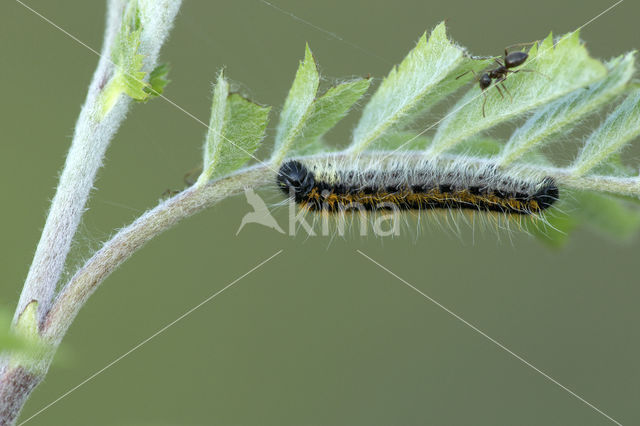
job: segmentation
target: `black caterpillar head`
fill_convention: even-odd
[[[293,192],[297,201],[305,197],[313,188],[315,184],[315,179],[313,173],[308,170],[307,167],[298,161],[290,160],[283,163],[280,168],[277,177],[277,183],[281,190],[289,197],[291,191]]]
[[[541,210],[547,209],[554,203],[558,200],[559,196],[559,191],[558,187],[553,178],[547,176],[542,182],[540,189],[533,195],[532,200],[535,200],[538,204]]]

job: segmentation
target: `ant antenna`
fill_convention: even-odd
[[[199,174],[202,173],[202,163],[201,165],[194,167],[186,172],[183,177],[183,181],[185,185],[190,186],[191,186],[195,183],[197,179]]]
[[[530,69],[518,69],[520,70],[512,71],[510,72],[513,74],[520,72],[529,72],[538,74],[542,76],[548,80],[548,81],[552,81],[552,79],[550,77],[543,73],[539,71]]]
[[[470,72],[473,73],[474,77],[476,77],[476,81],[478,78],[476,73],[473,69],[469,69],[469,70],[459,75],[455,78],[456,80],[462,77]]]
[[[540,40],[535,40],[531,42],[521,43],[512,44],[506,47],[505,50],[506,51],[514,47],[521,46],[532,46],[532,45],[540,42]]]

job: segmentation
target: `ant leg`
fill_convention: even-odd
[[[177,190],[167,189],[160,195],[160,199],[164,199],[172,197],[180,193],[182,191]]]
[[[506,81],[506,76],[503,76],[503,77],[496,81],[495,83],[496,87],[502,96],[504,99],[504,97],[501,90],[500,91],[500,86],[502,86],[502,87],[506,93],[510,96],[511,100],[512,101],[513,101],[513,97],[508,89],[504,84],[505,79]]]
[[[550,77],[544,73],[539,71],[534,70],[530,70],[524,69],[519,71],[528,72],[533,72],[537,74],[539,74],[545,78],[549,81],[551,81],[551,77]]]
[[[486,118],[485,111],[485,104],[486,106],[487,97],[486,93],[483,91],[482,93],[484,97],[483,103],[482,106],[482,112],[483,118]]]
[[[513,102],[513,97],[509,90],[507,88],[504,84],[504,80],[503,80],[499,82],[500,86],[502,86],[502,87],[510,97],[511,102]],[[498,87],[497,85],[496,87]]]
[[[470,72],[472,70],[468,70],[470,71],[467,71],[459,75],[455,78],[456,80],[462,77]]]

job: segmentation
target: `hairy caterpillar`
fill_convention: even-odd
[[[320,159],[305,159],[287,160],[281,165],[277,177],[277,185],[286,195],[291,197],[304,209],[331,213],[356,209],[372,210],[385,209],[411,210],[448,209],[469,209],[481,212],[498,212],[515,215],[536,215],[548,208],[558,199],[559,189],[551,177],[530,178],[520,177],[515,173],[506,173],[488,162],[478,166],[472,166],[463,160],[440,162],[421,160],[410,161],[397,158],[385,161],[378,161],[363,158],[349,159],[328,156]]]

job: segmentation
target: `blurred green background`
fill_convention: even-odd
[[[64,342],[66,356],[55,364],[44,383],[37,388],[23,413],[23,420],[147,337],[281,248],[285,252],[28,423],[34,425],[605,425],[611,422],[358,254],[358,248],[624,424],[640,424],[640,356],[638,258],[639,238],[627,243],[613,242],[585,229],[575,233],[564,250],[552,250],[524,234],[472,233],[464,226],[459,239],[447,229],[423,227],[420,238],[405,229],[399,239],[289,237],[253,224],[235,236],[241,217],[252,209],[238,196],[188,220],[153,241],[113,274],[83,309]],[[551,30],[558,35],[577,28],[611,5],[613,1],[515,1],[333,0],[317,1],[273,0],[273,4],[313,24],[306,24],[258,0],[185,1],[162,58],[173,65],[166,96],[204,121],[208,120],[211,84],[221,66],[253,99],[280,109],[306,42],[310,43],[326,83],[355,75],[381,77],[410,50],[421,33],[446,18],[452,37],[478,55],[500,54],[505,45],[540,39]],[[12,311],[19,295],[97,57],[16,2],[0,2],[0,115],[2,122],[0,177],[3,187],[0,306]],[[183,174],[198,163],[205,128],[163,100],[135,106],[109,149],[70,261],[75,266],[113,232],[156,203],[164,190],[181,188]],[[640,46],[637,23],[640,3],[628,0],[583,29],[582,35],[594,57],[607,58]],[[105,1],[28,0],[29,5],[95,49],[101,46]],[[333,144],[345,143],[359,113],[355,113],[329,135]],[[280,199],[273,189],[262,193],[272,203]],[[287,209],[280,209],[275,216],[284,227]]]

